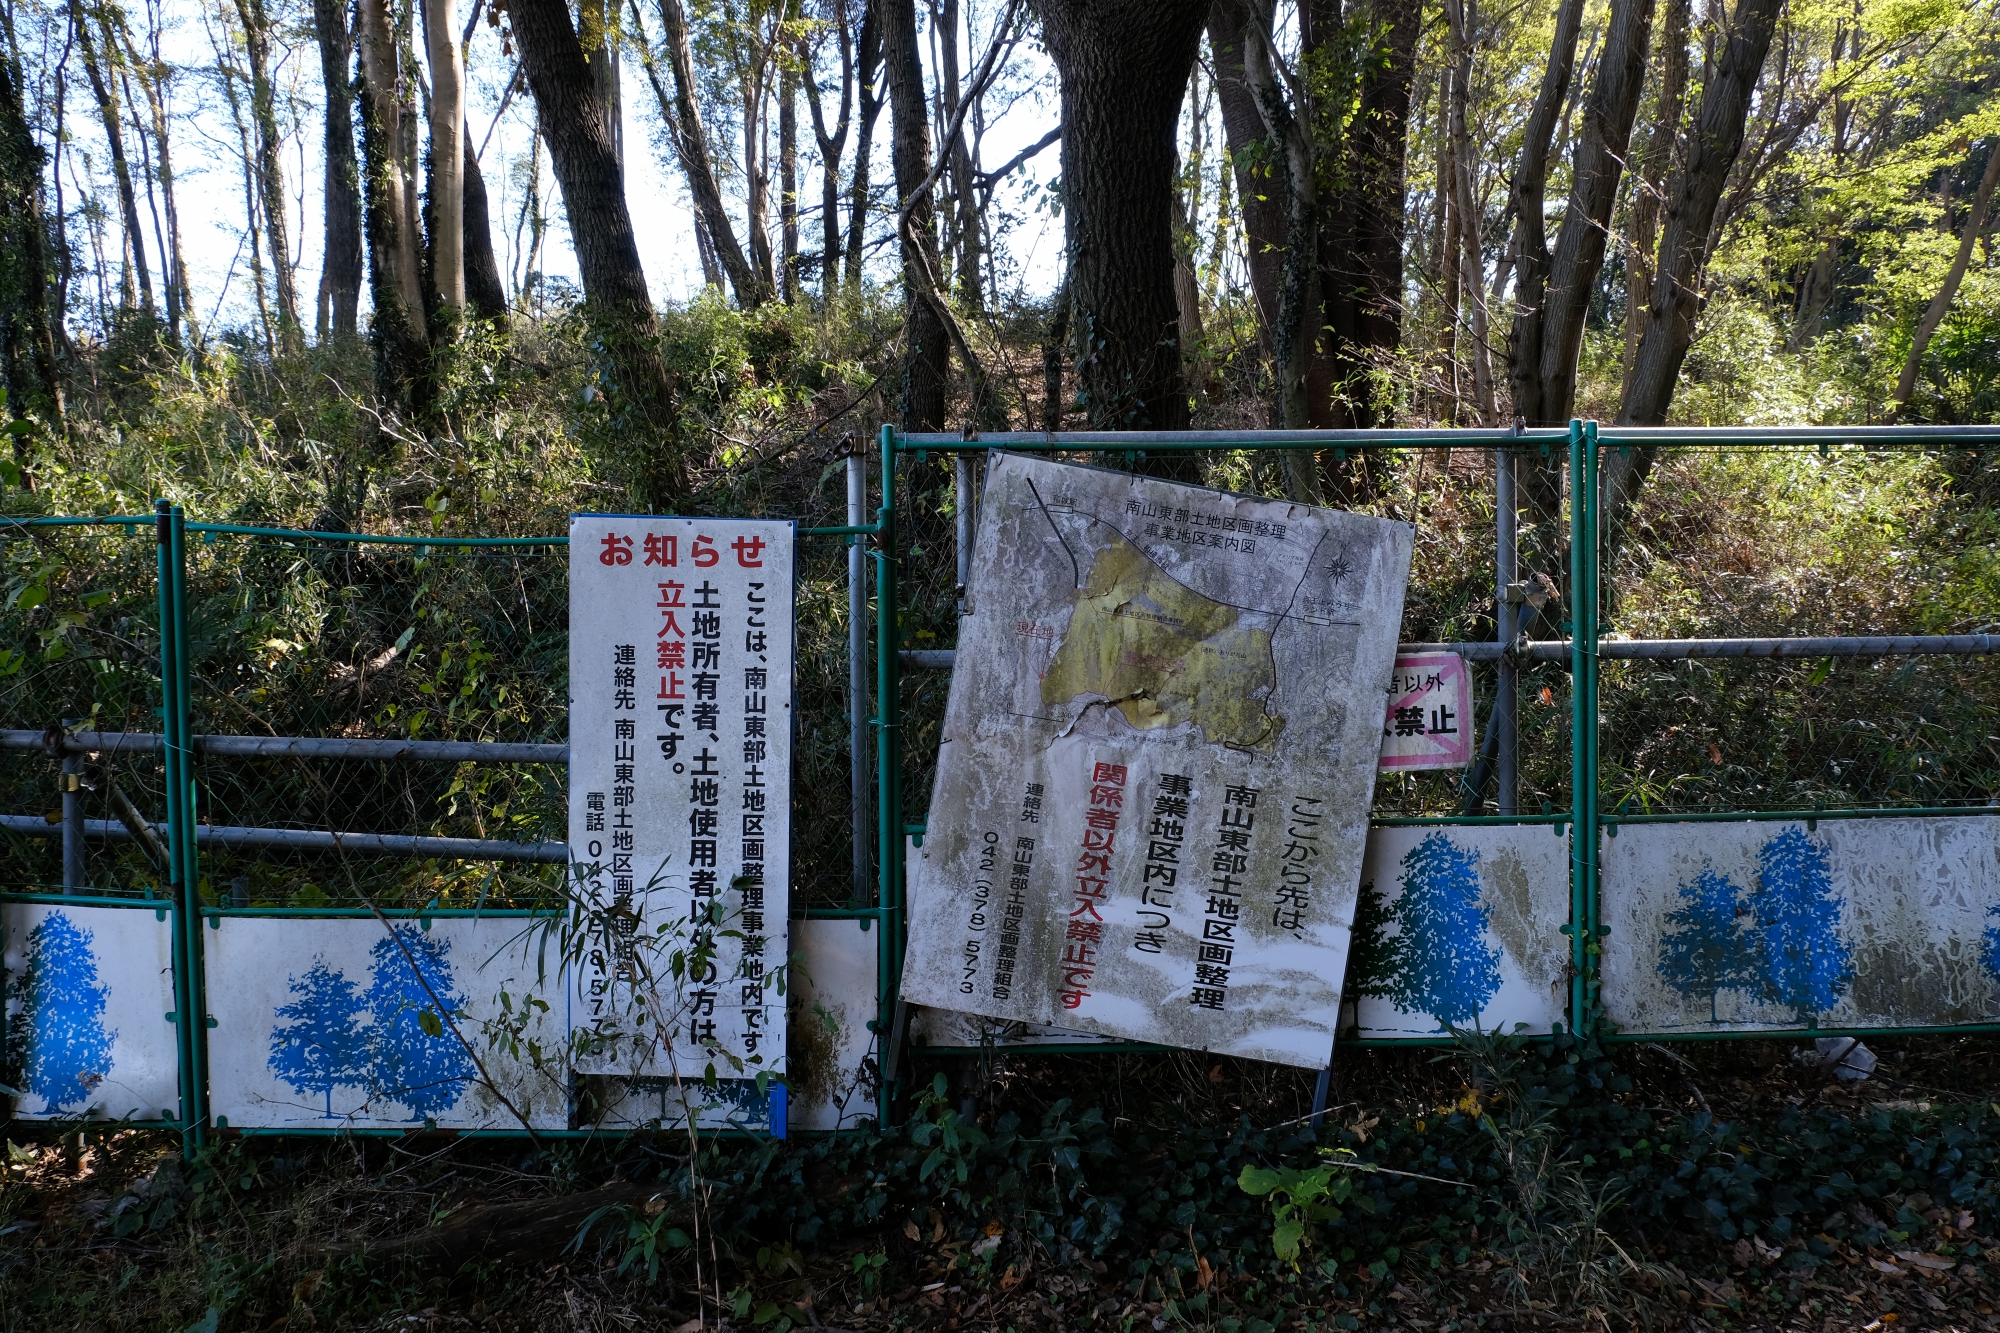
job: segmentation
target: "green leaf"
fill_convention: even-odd
[[[443,1033],[443,1025],[439,1016],[428,1008],[420,1011],[418,1016],[419,1026],[425,1034],[433,1038],[440,1037]]]
[[[1277,1172],[1247,1164],[1239,1176],[1238,1185],[1245,1193],[1257,1196],[1268,1194],[1280,1184],[1282,1178]]]
[[[1281,1260],[1295,1263],[1299,1254],[1301,1241],[1305,1232],[1305,1224],[1301,1221],[1294,1220],[1281,1223],[1273,1231],[1273,1246],[1277,1257]]]
[[[30,610],[44,603],[49,595],[47,585],[33,584],[25,587],[17,594],[14,603],[16,608],[23,611]]]

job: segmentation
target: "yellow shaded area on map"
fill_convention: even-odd
[[[1137,729],[1155,729],[1193,720],[1211,743],[1251,749],[1276,739],[1285,720],[1267,712],[1265,702],[1276,684],[1269,632],[1240,625],[1238,610],[1202,595],[1170,577],[1134,547],[1120,540],[1097,555],[1084,588],[1078,591],[1064,639],[1040,682],[1044,704],[1065,704],[1085,696],[1103,696]]]

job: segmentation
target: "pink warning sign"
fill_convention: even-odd
[[[1378,767],[1383,771],[1464,767],[1471,759],[1474,729],[1469,675],[1464,659],[1454,653],[1420,653],[1395,657]]]

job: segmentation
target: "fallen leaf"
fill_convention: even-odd
[[[1905,1274],[1905,1270],[1892,1263],[1878,1259],[1870,1258],[1869,1263],[1877,1271],[1886,1275],[1901,1276]]]
[[[1938,1271],[1948,1271],[1956,1266],[1956,1261],[1937,1256],[1911,1251],[1895,1251],[1896,1258],[1915,1266]]]

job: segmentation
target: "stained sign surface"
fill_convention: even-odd
[[[998,453],[989,467],[925,841],[910,863],[910,940],[902,991],[909,1000],[978,1015],[1322,1068],[1331,1049],[1390,674],[1412,549],[1408,525]]]
[[[1569,918],[1569,842],[1546,825],[1381,828],[1370,830],[1346,976],[1359,1036],[1374,1038],[1434,1036],[1450,1027],[1546,1032],[1564,1018],[1569,941],[1562,931]]]
[[[580,514],[570,528],[570,845],[577,892],[587,906],[591,940],[582,951],[566,1016],[575,1067],[585,1073],[700,1080],[710,1064],[724,1077],[784,1070],[787,1010],[777,983],[787,959],[795,530],[789,522]]]
[[[0,923],[4,923],[6,1062],[20,1091],[13,1113],[25,1119],[175,1119],[178,1111],[178,1062],[172,958],[173,914],[153,909],[34,904],[0,904]]]
[[[543,923],[518,917],[399,919],[387,926],[373,919],[274,919],[225,917],[203,935],[208,1001],[216,1025],[208,1031],[211,1113],[231,1127],[312,1128],[411,1127],[518,1129],[567,1127],[568,1107],[561,1025],[523,999],[559,1000],[558,979],[544,973],[539,942]]]
[[[1603,1001],[1610,1016],[1628,1031],[1656,1032],[1952,1025],[2000,1016],[2000,819],[1969,817],[1823,820],[1810,829],[1803,821],[1626,825],[1602,842]]]

